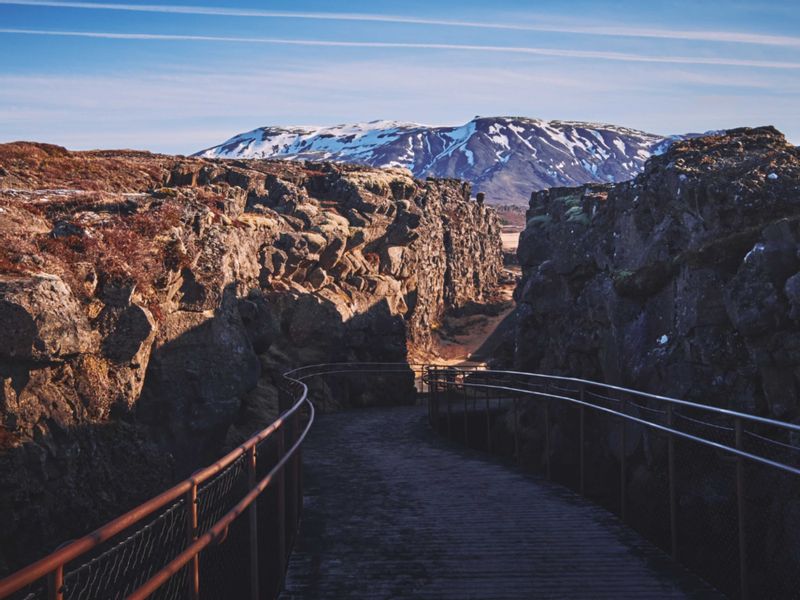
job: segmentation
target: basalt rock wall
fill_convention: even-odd
[[[800,365],[800,152],[771,127],[738,130],[676,143],[666,154],[649,160],[642,175],[624,184],[553,189],[533,194],[518,252],[524,275],[518,287],[517,366],[528,369],[576,375],[729,408],[789,419],[797,417]]]
[[[404,169],[383,170],[322,163],[205,160],[127,152],[70,152],[55,146],[20,143],[0,147],[0,573],[23,564],[147,497],[266,423],[278,410],[274,380],[288,367],[330,361],[404,361],[409,351],[423,351],[430,345],[430,332],[446,308],[484,299],[495,288],[501,267],[498,223],[494,211],[471,200],[469,185],[449,180],[416,181]],[[395,386],[394,393],[370,394],[368,389],[352,391],[346,401],[359,404],[407,400],[408,387]]]
[[[648,161],[643,174],[628,183],[553,189],[533,194],[518,252],[524,275],[515,293],[518,304],[514,359],[519,370],[575,376],[797,423],[800,417],[800,152],[772,128],[742,129],[675,143],[666,154]],[[679,556],[727,594],[736,595],[737,556],[731,550],[731,531],[737,531],[737,490],[730,457],[678,438],[676,456]],[[620,506],[620,457],[625,454],[628,521],[669,549],[667,442],[657,431],[628,423],[622,448],[619,421],[587,411],[587,493],[617,512]],[[748,462],[745,491],[751,588],[768,597],[785,597],[798,567],[800,509],[796,500],[797,480],[780,471]],[[571,405],[552,403],[549,453],[555,477],[574,482],[579,441],[577,410]],[[520,416],[522,461],[541,467],[545,459],[544,410],[531,404]],[[733,445],[732,421],[692,412],[695,434]],[[783,435],[780,460],[795,461],[797,440]],[[760,441],[758,428],[744,440],[759,452],[775,452],[776,445]],[[630,414],[658,418],[660,405],[628,407]],[[501,428],[509,439],[510,416]]]

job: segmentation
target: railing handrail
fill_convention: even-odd
[[[677,456],[690,448],[693,456],[700,446],[707,448],[691,464],[700,477],[724,470],[734,478],[728,481],[728,510],[735,511],[739,597],[748,599],[757,579],[760,583],[781,581],[788,572],[796,573],[796,558],[781,562],[776,573],[751,551],[764,552],[765,535],[762,531],[761,544],[751,541],[755,529],[747,518],[755,503],[763,504],[763,495],[747,494],[751,477],[761,486],[772,485],[778,473],[790,476],[774,493],[774,498],[793,499],[800,471],[800,448],[796,424],[573,377],[506,370],[461,373],[458,367],[429,368],[424,380],[430,390],[427,419],[436,432],[445,427],[448,439],[454,439],[452,407],[463,405],[463,416],[457,417],[464,430],[455,436],[470,444],[469,397],[475,410],[479,396],[485,404],[484,419],[486,450],[493,453],[493,427],[489,401],[497,399],[495,411],[503,411],[503,400],[511,401],[506,404],[513,439],[512,456],[522,465],[524,456],[535,459],[539,455],[547,480],[553,479],[553,452],[576,452],[577,460],[556,460],[560,482],[571,481],[580,494],[597,500],[598,486],[603,486],[604,504],[615,503],[621,520],[648,536],[655,535],[676,561],[682,556],[679,490],[688,484],[677,475]],[[619,485],[616,493],[608,489],[608,478],[590,484],[587,479],[587,445],[586,414],[594,410],[601,422],[614,428],[600,430],[603,455],[592,462],[608,469],[616,461],[619,475],[612,478],[611,487]],[[659,482],[648,490],[660,495],[666,482],[666,506],[650,499],[640,503],[638,516],[629,521],[628,501],[633,491],[630,485],[637,472],[628,461],[642,461]],[[699,568],[702,576],[715,577],[714,584],[733,591],[733,584],[716,568],[734,562],[726,558],[722,562],[691,559],[687,566]],[[642,505],[647,512],[667,508],[669,518],[668,543],[665,531],[656,532],[640,521]],[[526,447],[520,437],[523,421],[518,405],[535,403],[537,412],[532,414],[538,436],[528,434]],[[641,431],[635,431],[633,440],[625,436],[631,422],[656,435],[665,445],[656,444]],[[606,432],[619,431],[615,442],[603,438]],[[560,438],[554,450],[551,433],[557,427]],[[782,594],[797,588],[780,584]],[[577,417],[577,428],[570,429],[571,418]],[[762,467],[770,473],[760,474],[753,466]],[[712,462],[702,462],[710,453]],[[610,458],[605,451],[618,452]],[[443,415],[440,406],[443,401],[446,407]],[[736,467],[727,470],[723,463]],[[595,489],[587,494],[588,484]],[[712,510],[719,509],[715,499]],[[643,452],[637,459],[640,444]],[[553,416],[553,406],[559,411]]]
[[[197,487],[221,472],[284,426],[289,418],[305,404],[309,405],[309,419],[297,442],[287,451],[271,471],[235,506],[218,520],[207,533],[195,540],[167,565],[151,577],[135,592],[133,597],[140,597],[140,590],[145,589],[145,595],[154,591],[178,570],[218,537],[227,528],[219,523],[229,524],[239,516],[271,482],[274,476],[296,452],[310,429],[315,413],[313,405],[308,399],[308,386],[301,380],[320,374],[353,373],[353,367],[362,367],[362,372],[420,372],[427,365],[401,362],[363,363],[323,363],[303,366],[283,373],[285,380],[299,385],[302,391],[294,404],[269,425],[210,465],[197,470],[192,475],[88,534],[64,545],[46,556],[0,580],[0,598],[4,598],[43,578],[96,548],[184,496],[193,487]],[[350,368],[331,371],[331,367],[343,367],[346,365]],[[302,372],[322,368],[322,372]],[[386,367],[396,367],[398,371],[391,371]],[[365,371],[364,366],[377,368]]]
[[[443,380],[438,382],[448,385],[453,385],[474,388],[502,390],[502,391],[566,401],[647,426],[698,443],[756,462],[800,476],[800,469],[795,467],[753,454],[728,445],[684,432],[680,430],[595,404],[571,397],[520,388],[482,383],[455,382]],[[491,371],[482,371],[481,374],[492,373]],[[800,452],[800,446],[794,450]],[[691,406],[697,406],[691,403],[686,403]]]
[[[527,376],[571,382],[594,386],[635,395],[641,397],[661,401],[736,418],[742,419],[800,432],[800,424],[781,421],[755,415],[688,401],[605,383],[573,377],[507,370],[486,369],[479,372],[484,373],[491,373]],[[462,369],[457,366],[438,367],[432,364],[429,366],[444,370],[452,369],[458,371]]]
[[[304,440],[313,423],[315,414],[313,404],[308,401],[309,411],[309,419],[303,431],[295,442],[284,454],[271,470],[230,510],[226,513],[203,535],[196,540],[169,563],[156,573],[142,586],[129,596],[129,600],[139,600],[147,597],[155,591],[206,547],[213,542],[223,537],[231,523],[245,511],[269,485],[277,474],[297,451]],[[304,397],[298,404],[305,402],[305,392]]]

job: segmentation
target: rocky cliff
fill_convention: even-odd
[[[576,375],[710,404],[788,419],[799,417],[800,368],[800,152],[771,127],[732,130],[725,133],[675,143],[666,154],[649,160],[642,175],[629,182],[615,185],[554,189],[533,194],[518,252],[525,273],[517,290],[518,310],[516,362],[523,369]]]
[[[277,401],[272,379],[289,365],[348,360],[396,361],[428,348],[431,331],[447,308],[484,300],[494,289],[501,267],[499,229],[494,211],[470,199],[470,186],[454,180],[415,181],[405,169],[381,170],[324,163],[240,162],[164,156],[133,152],[70,152],[55,146],[22,143],[0,146],[0,508],[0,573],[33,558],[143,499],[265,423],[276,413]],[[365,391],[351,390],[351,402],[395,401],[391,394],[372,399]]]
[[[515,293],[518,299],[515,360],[519,369],[573,375],[797,423],[800,417],[800,152],[771,127],[735,130],[674,144],[665,155],[650,159],[641,175],[626,184],[554,189],[533,194],[518,253],[525,274]],[[675,444],[678,517],[678,553],[682,561],[731,597],[737,595],[731,533],[737,528],[736,481],[725,457],[709,448],[678,440]],[[749,465],[745,487],[750,587],[766,597],[789,597],[797,565],[798,482],[777,470]],[[667,549],[670,543],[668,528],[667,449],[664,439],[649,429],[626,426],[627,521]],[[619,422],[594,415],[588,430],[587,493],[613,510],[619,510]],[[574,414],[562,406],[551,415],[553,468],[558,478],[575,472],[569,450],[576,447],[578,433]],[[531,410],[522,415],[522,456],[528,464],[542,464],[544,451],[541,415]],[[733,443],[724,427],[694,425],[698,434]],[[761,453],[775,451],[756,435]],[[790,450],[779,459],[791,462],[795,453]]]

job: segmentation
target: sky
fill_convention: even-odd
[[[275,0],[95,1],[0,1],[0,141],[31,140],[59,144],[72,149],[131,148],[186,154],[220,143],[234,134],[267,125],[329,125],[387,119],[438,125],[461,125],[475,116],[515,116],[613,123],[662,135],[746,126],[775,125],[793,144],[800,144],[800,11],[795,0],[758,1],[736,0],[607,1],[603,0],[426,0]]]

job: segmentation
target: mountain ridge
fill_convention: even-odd
[[[419,179],[429,176],[464,179],[472,183],[476,192],[485,192],[489,202],[499,204],[524,204],[532,191],[556,187],[630,180],[640,172],[649,157],[664,152],[672,142],[685,136],[663,136],[612,124],[564,120],[547,120],[524,117],[502,116],[498,117],[476,117],[461,126],[430,126],[411,122],[384,120],[329,126],[265,126],[235,135],[221,144],[200,151],[195,155],[206,158],[328,160],[380,167],[406,167]]]

